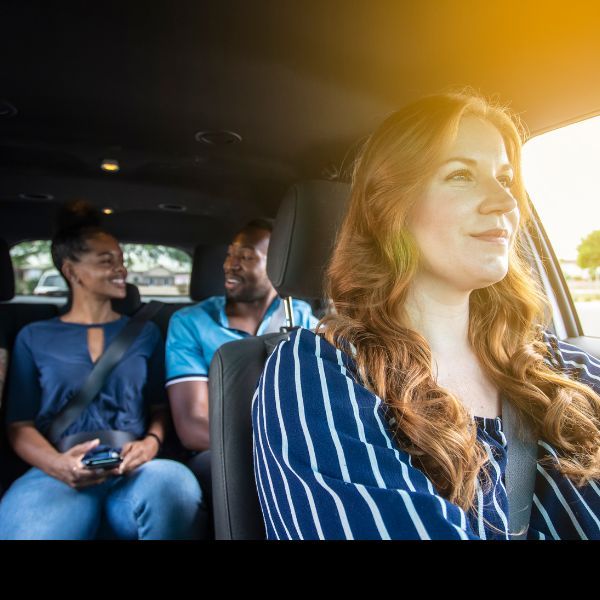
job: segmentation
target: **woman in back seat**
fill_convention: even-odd
[[[526,533],[529,539],[600,539],[600,361],[545,331],[545,302],[532,276],[520,232],[527,223],[529,207],[521,176],[519,131],[506,111],[469,94],[446,94],[423,99],[390,116],[367,141],[356,164],[348,213],[342,226],[328,271],[329,293],[336,311],[324,318],[316,334],[303,328],[293,332],[268,359],[253,402],[255,475],[268,538],[337,539],[510,539],[513,534]],[[532,444],[530,517],[511,524],[505,478],[508,453],[505,422],[513,412],[529,431]]]
[[[199,485],[191,472],[180,463],[155,458],[164,439],[167,406],[164,391],[164,345],[157,326],[148,321],[115,368],[109,373],[99,394],[61,434],[55,448],[48,438],[55,418],[79,391],[100,356],[130,319],[112,311],[111,298],[124,298],[126,272],[120,247],[116,239],[100,228],[98,215],[84,203],[78,202],[63,211],[63,226],[52,242],[52,259],[67,281],[72,294],[72,308],[63,316],[30,324],[19,333],[13,351],[8,382],[7,417],[9,438],[16,453],[33,467],[10,487],[0,503],[0,539],[93,539],[107,523],[109,535],[124,539],[179,539],[200,537],[205,518]],[[81,458],[98,446],[97,431],[105,436],[123,441],[121,452],[123,460],[119,466],[104,470],[84,468]]]

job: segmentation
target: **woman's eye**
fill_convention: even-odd
[[[451,181],[465,182],[472,181],[473,177],[472,173],[468,170],[462,169],[463,170],[456,171],[447,176],[446,180]]]
[[[455,171],[446,177],[446,181],[456,181],[460,182],[469,181],[473,181],[473,174],[466,169],[462,169],[459,171]]]
[[[498,178],[499,183],[504,187],[508,189],[512,188],[513,183],[513,179],[511,177],[505,176],[507,177],[502,177]]]

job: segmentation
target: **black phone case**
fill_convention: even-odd
[[[118,466],[122,462],[122,458],[96,459],[91,458],[84,461],[84,466],[89,469],[107,469],[112,468]]]

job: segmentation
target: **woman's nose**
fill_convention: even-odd
[[[484,214],[494,213],[505,214],[514,210],[519,206],[516,200],[509,189],[502,185],[496,180],[495,180],[489,184],[486,190],[485,197],[480,206],[480,212]]]

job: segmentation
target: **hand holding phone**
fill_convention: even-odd
[[[89,469],[111,469],[118,466],[122,461],[121,450],[120,448],[116,449],[106,445],[98,445],[87,453],[85,455],[82,459],[82,462],[85,467]]]

